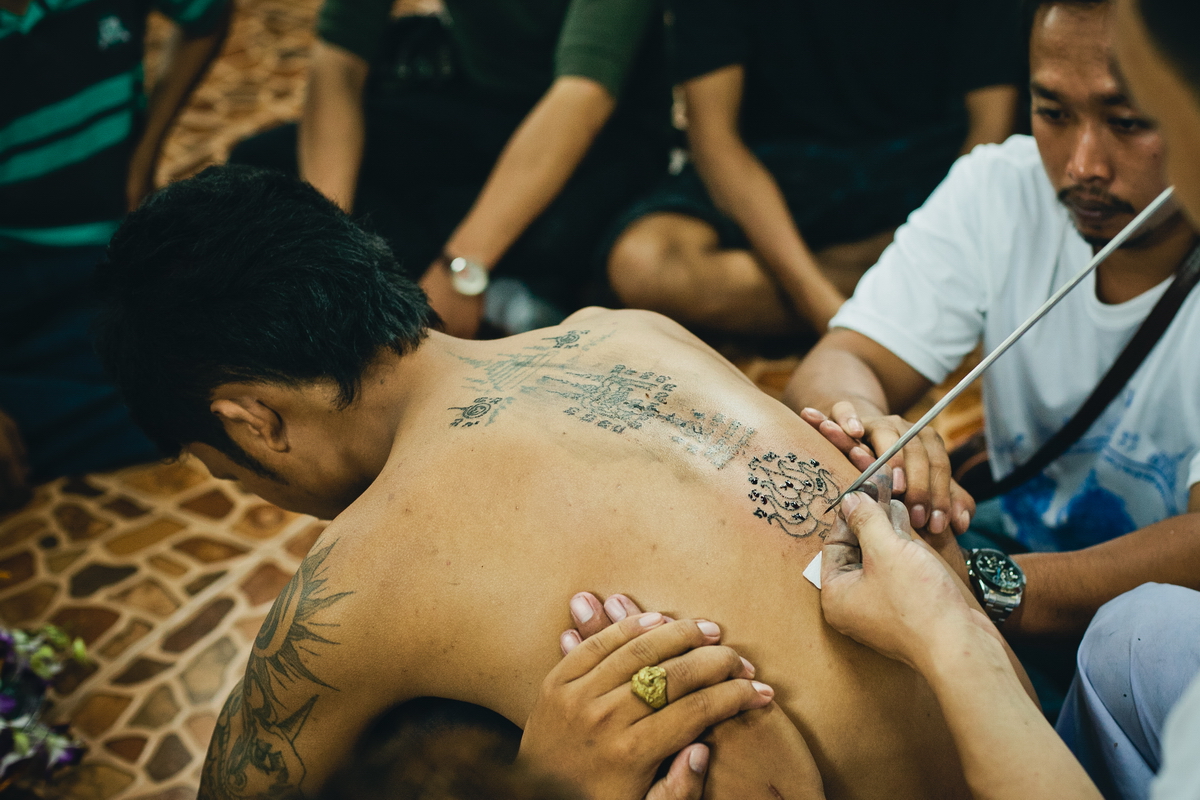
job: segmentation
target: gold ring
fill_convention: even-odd
[[[661,709],[667,705],[667,688],[666,669],[660,666],[645,666],[632,676],[631,683],[631,692],[655,710]]]

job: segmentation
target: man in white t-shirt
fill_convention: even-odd
[[[786,401],[864,466],[874,459],[859,442],[881,453],[909,426],[898,415],[957,367],[982,338],[985,351],[995,346],[1083,266],[1097,250],[1164,189],[1161,140],[1156,129],[1131,106],[1112,67],[1108,3],[1103,0],[1044,0],[1035,11],[1030,40],[1033,137],[1015,136],[1002,145],[980,147],[959,161],[925,205],[914,213],[791,380]],[[1200,490],[1200,366],[1193,347],[1200,339],[1200,292],[1194,292],[1126,387],[1078,442],[1036,478],[998,500],[1005,534],[1033,552],[1015,557],[1028,580],[1019,605],[993,615],[1009,638],[1076,639],[1103,603],[1147,581],[1200,587],[1200,513]],[[1165,290],[1178,266],[1196,245],[1196,236],[1179,214],[1113,255],[985,374],[983,394],[990,459],[997,480],[1027,460],[1078,410]],[[945,445],[928,429],[894,462],[914,526],[955,558],[954,536],[969,527],[975,502],[950,479]]]

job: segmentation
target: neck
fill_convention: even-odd
[[[1179,213],[1133,245],[1118,249],[1097,269],[1096,290],[1098,299],[1105,304],[1119,304],[1132,299],[1156,286],[1173,274],[1176,268],[1196,244],[1197,236]]]
[[[383,351],[364,373],[359,393],[350,407],[339,413],[335,436],[342,451],[342,462],[361,477],[364,488],[375,480],[383,470],[398,440],[424,400],[434,395],[433,385],[441,379],[438,366],[446,357],[444,346],[449,337],[432,331],[428,338],[415,349],[402,357],[391,351]]]

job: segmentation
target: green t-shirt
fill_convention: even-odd
[[[657,0],[445,0],[452,37],[467,80],[484,92],[528,100],[541,96],[556,77],[579,76],[597,81],[619,99],[641,51],[648,31],[661,11]],[[371,61],[377,55],[393,4],[391,0],[326,0],[318,17],[317,32],[322,39]]]

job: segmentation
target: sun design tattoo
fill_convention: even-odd
[[[827,504],[837,497],[839,490],[830,472],[815,459],[802,459],[792,452],[782,456],[769,452],[751,460],[749,466],[748,482],[751,486],[748,497],[754,505],[754,515],[771,525],[776,525],[785,533],[794,538],[805,538],[816,532],[823,539],[833,523],[822,517],[824,509],[822,503]]]

